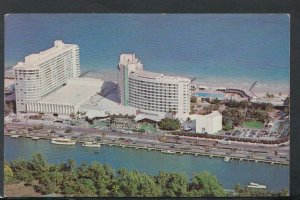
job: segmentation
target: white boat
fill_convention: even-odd
[[[81,145],[84,147],[88,147],[97,148],[101,147],[100,143],[92,142],[85,142]]]
[[[171,150],[165,150],[163,151],[162,152],[162,153],[173,154],[175,154],[175,152]]]
[[[41,138],[37,137],[32,137],[32,140],[39,140]]]
[[[52,144],[67,145],[75,145],[76,143],[77,142],[68,138],[53,138],[52,140],[51,138],[51,142]]]
[[[17,138],[21,136],[19,135],[11,135],[10,137],[13,138]]]
[[[224,160],[226,162],[227,162],[232,158],[228,157],[225,157]]]
[[[261,185],[257,183],[251,182],[250,182],[248,186],[250,188],[262,189],[266,189],[266,186],[265,185]]]

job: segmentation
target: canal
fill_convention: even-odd
[[[109,164],[115,169],[125,168],[131,170],[135,170],[153,175],[159,174],[159,171],[172,172],[181,172],[192,178],[193,173],[208,171],[215,175],[226,189],[233,189],[235,184],[247,185],[250,182],[256,182],[260,184],[266,185],[269,190],[277,191],[283,188],[289,188],[289,166],[272,165],[264,163],[257,163],[246,161],[240,162],[236,160],[226,162],[221,158],[212,158],[201,156],[164,154],[160,152],[143,150],[139,150],[124,148],[103,146],[98,149],[83,147],[79,144],[75,146],[52,145],[49,140],[44,140],[34,141],[28,138],[11,138],[5,135],[4,140],[4,157],[5,161],[10,161],[19,158],[30,159],[32,154],[36,152],[42,153],[46,157],[48,161],[54,163],[65,162],[69,159],[74,159],[79,165],[83,162],[92,163],[90,162],[97,161],[103,164]]]

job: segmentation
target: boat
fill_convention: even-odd
[[[175,152],[171,150],[165,150],[163,151],[162,152],[162,153],[173,154],[175,154]]]
[[[224,160],[226,162],[227,162],[232,158],[228,157],[225,157]]]
[[[10,137],[13,138],[17,138],[21,136],[19,135],[11,135]]]
[[[101,147],[100,143],[92,142],[85,142],[81,145],[84,147],[88,147],[97,148]]]
[[[257,183],[253,182],[250,182],[248,186],[247,187],[251,188],[262,189],[266,189],[266,186],[265,185],[261,185]]]
[[[32,140],[39,140],[41,138],[37,137],[32,137]]]
[[[51,138],[51,142],[52,144],[65,145],[75,145],[76,143],[77,142],[68,138],[53,138],[52,140]]]

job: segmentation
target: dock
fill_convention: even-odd
[[[105,140],[98,142],[102,145],[105,145],[110,147],[133,148],[137,150],[140,149],[144,150],[151,151],[151,150],[164,152],[167,151],[171,151],[173,155],[178,155],[176,156],[187,154],[185,155],[202,156],[206,156],[212,158],[216,157],[225,159],[223,158],[229,157],[229,155],[221,152],[207,152],[203,149],[197,149],[197,151],[193,150],[183,149],[172,149],[168,147],[163,145],[159,145],[158,147],[153,147],[154,143],[150,143],[144,144],[143,145],[132,142],[133,143],[122,143],[110,140]],[[230,155],[230,160],[236,160],[240,162],[245,161],[250,161],[256,163],[260,162],[272,164],[271,165],[279,164],[277,165],[288,165],[290,164],[288,160],[280,160],[260,158],[245,157],[248,155],[243,154],[235,155],[231,154],[233,155]],[[58,137],[56,136],[52,136],[37,134],[16,134],[16,132],[11,132],[9,133],[4,133],[5,136],[9,136],[18,135],[17,137],[30,138],[34,140],[35,137],[37,141],[38,140],[43,139],[50,140],[54,137]],[[82,142],[86,142],[86,140],[81,139],[77,139],[78,143]]]

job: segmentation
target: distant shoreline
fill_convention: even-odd
[[[205,77],[205,79],[197,78],[194,83],[198,85],[206,86],[211,87],[236,87],[240,88],[249,89],[254,82],[256,81],[254,77],[252,81],[250,78],[246,80],[242,79],[225,77],[221,78],[211,77]],[[288,83],[276,82],[274,80],[274,83],[257,81],[257,83],[253,89],[254,94],[258,96],[265,96],[266,93],[271,93],[278,97],[280,92],[283,98],[290,94],[290,86]],[[88,77],[99,78],[105,81],[117,81],[117,70],[110,69],[112,70],[107,70],[103,71],[101,70],[97,71],[93,70],[94,71],[86,70],[81,72],[81,74],[84,74],[83,77]],[[193,77],[191,75],[181,74],[179,76],[187,77],[192,79]],[[12,73],[10,69],[6,68],[5,71],[7,73]],[[178,74],[168,73],[164,74],[169,75],[175,76]]]
[[[236,79],[224,78],[220,79],[212,78],[207,77],[205,80],[202,80],[196,79],[195,82],[197,85],[201,85],[211,87],[235,87],[249,89],[254,82],[256,80],[250,80]],[[280,92],[282,97],[288,96],[290,92],[290,88],[289,84],[275,83],[261,83],[259,80],[256,85],[253,89],[253,92],[258,96],[265,96],[266,93],[271,93],[275,95],[275,96],[279,96]],[[105,81],[117,81],[117,70],[108,70],[104,72],[98,71],[89,71],[83,76],[85,77],[89,77],[100,78]],[[189,78],[193,78],[191,76],[185,75],[181,75],[179,76],[184,76]],[[165,73],[168,75],[174,75],[176,74]]]

